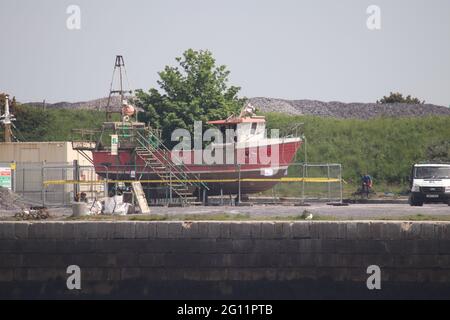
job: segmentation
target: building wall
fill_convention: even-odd
[[[117,221],[87,222],[67,221],[63,222],[0,222],[0,298],[43,298],[48,297],[71,298],[144,298],[157,299],[172,298],[185,299],[244,298],[248,299],[281,298],[289,299],[304,298],[450,298],[450,222],[305,222],[147,222]],[[81,269],[81,290],[68,290],[66,286],[68,265],[78,265]],[[381,290],[367,289],[367,268],[373,265],[380,266]]]
[[[71,142],[14,142],[12,143],[0,143],[0,162],[10,162],[12,161],[26,163],[39,163],[44,161],[50,163],[62,163],[71,162],[74,160],[78,160],[81,165],[89,165],[89,162],[76,151],[72,149]]]
[[[16,170],[13,176],[14,184],[14,191],[28,200],[34,201],[43,205],[70,205],[73,199],[73,184],[52,184],[44,186],[44,181],[53,180],[73,180],[73,170],[72,165],[74,160],[78,160],[80,167],[80,179],[86,181],[94,181],[99,179],[90,163],[80,154],[75,150],[73,150],[71,142],[16,142],[12,143],[0,143],[0,167],[9,167],[11,162],[17,162]],[[103,191],[104,189],[102,184],[80,184],[80,191],[87,192],[90,199],[98,198],[104,195]],[[91,156],[90,151],[87,155]]]

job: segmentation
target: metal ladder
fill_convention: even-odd
[[[208,186],[204,183],[200,181],[198,177],[192,172],[182,163],[177,165],[169,158],[170,150],[162,143],[161,139],[154,134],[151,130],[144,130],[145,134],[139,131],[136,131],[135,139],[138,145],[135,149],[136,154],[145,161],[145,166],[150,168],[155,173],[169,186],[170,195],[170,199],[172,202],[173,193],[180,199],[182,204],[190,204],[189,198],[193,197],[193,193],[188,191],[190,187],[195,187],[199,190],[209,190]],[[148,141],[149,137],[153,139],[156,145],[156,146]]]

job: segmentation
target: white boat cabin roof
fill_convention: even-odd
[[[265,123],[265,117],[263,116],[254,116],[250,117],[234,117],[223,120],[218,120],[208,121],[208,124],[221,125],[232,125],[242,123]]]

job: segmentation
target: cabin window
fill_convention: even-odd
[[[237,142],[237,137],[236,126],[234,125],[229,125],[225,126],[221,126],[220,129],[223,136],[224,141],[228,142],[226,143],[233,142]],[[217,143],[220,143],[218,140]]]
[[[252,136],[253,135],[256,133],[257,123],[255,122],[256,123],[252,123],[251,132]]]
[[[224,137],[225,137],[226,131],[226,127],[225,126],[221,126],[219,127],[221,132],[223,136]]]

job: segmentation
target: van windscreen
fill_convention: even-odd
[[[450,167],[427,167],[423,166],[425,167],[416,167],[415,170],[414,178],[423,179],[441,179],[450,178]]]

